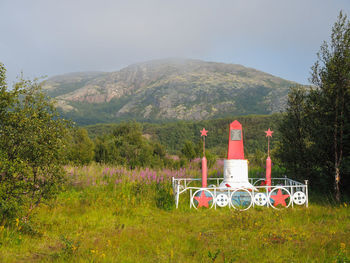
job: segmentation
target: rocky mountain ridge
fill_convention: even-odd
[[[44,88],[50,96],[54,97],[65,114],[76,120],[83,117],[90,111],[96,115],[96,122],[117,121],[121,119],[156,120],[198,120],[235,115],[258,114],[268,114],[280,111],[284,108],[289,87],[295,83],[274,76],[251,68],[247,68],[241,65],[210,62],[188,59],[168,59],[162,60],[150,61],[132,65],[115,72],[93,72],[73,73],[49,78],[45,83]],[[99,121],[98,112],[101,116]]]

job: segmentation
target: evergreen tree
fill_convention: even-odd
[[[311,184],[318,186],[319,190],[333,190],[337,201],[341,201],[341,193],[349,193],[350,179],[349,181],[350,167],[349,147],[350,143],[350,108],[349,104],[350,98],[350,23],[341,11],[337,21],[333,27],[330,43],[324,42],[318,54],[318,59],[312,68],[312,75],[310,80],[314,85],[308,90],[298,87],[291,90],[289,97],[287,110],[280,125],[281,141],[278,154],[284,164],[292,174],[299,178],[311,179]]]
[[[283,114],[283,118],[280,124],[279,129],[283,136],[281,138],[278,147],[277,157],[283,160],[283,164],[287,169],[290,177],[301,180],[305,178],[311,179],[310,173],[309,168],[310,170],[309,157],[307,143],[309,137],[308,133],[307,124],[308,124],[306,107],[307,89],[301,86],[295,86],[290,89],[288,96],[286,113]]]
[[[346,152],[345,145],[350,143],[349,138],[349,121],[350,81],[350,23],[347,18],[341,11],[337,21],[333,27],[330,43],[324,42],[318,54],[318,59],[312,69],[312,74],[311,81],[316,87],[312,98],[314,102],[315,109],[319,114],[320,117],[318,130],[322,128],[328,140],[324,142],[327,147],[327,159],[332,161],[329,166],[332,170],[334,181],[334,188],[336,200],[340,202],[341,192],[341,185],[346,188],[344,177],[350,175],[345,173],[343,161],[348,158],[350,152]]]

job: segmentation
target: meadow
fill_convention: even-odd
[[[179,209],[175,209],[171,184],[171,177],[200,177],[200,171],[197,165],[175,171],[166,169],[160,170],[140,169],[132,171],[122,167],[115,167],[94,164],[81,167],[66,166],[67,182],[64,190],[56,198],[41,204],[27,221],[17,217],[9,226],[0,226],[0,262],[350,262],[350,209],[347,204],[335,205],[329,201],[323,202],[311,199],[309,207],[297,207],[280,210],[264,208],[254,208],[242,212],[232,209],[189,209],[189,200],[185,198],[180,201]],[[209,171],[209,176],[222,176],[220,167],[216,166]]]

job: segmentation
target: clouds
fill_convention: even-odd
[[[0,61],[4,62],[8,69],[10,80],[22,69],[27,77],[51,75],[67,72],[90,70],[101,70],[112,71],[135,62],[166,57],[185,57],[244,64],[289,79],[305,83],[308,76],[308,71],[315,58],[315,54],[323,40],[328,40],[332,26],[341,8],[350,15],[350,4],[345,0],[304,1],[262,0],[201,0],[147,0],[129,1],[104,0],[100,1],[84,0],[34,0],[30,1],[2,0],[0,4]]]

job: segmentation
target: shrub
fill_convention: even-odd
[[[65,162],[65,149],[69,123],[60,119],[52,101],[47,98],[41,90],[41,86],[35,81],[29,81],[21,80],[16,84],[12,90],[8,90],[5,80],[5,67],[0,63],[0,223],[21,213],[28,217],[31,210],[36,206],[44,199],[51,197],[60,187],[63,178],[64,172],[62,164]]]

